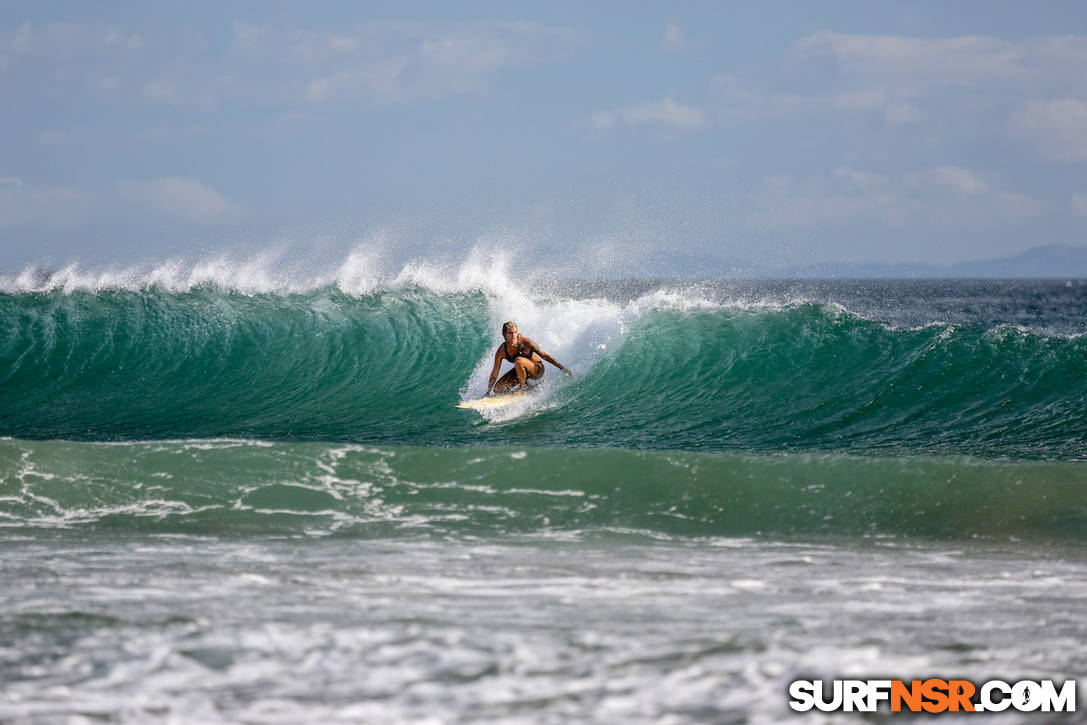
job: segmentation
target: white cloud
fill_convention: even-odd
[[[128,36],[122,47],[127,51],[138,51],[146,48],[148,44],[145,38],[139,32],[134,32]]]
[[[796,45],[802,55],[826,55],[836,60],[840,71],[854,75],[892,79],[909,84],[952,86],[1002,81],[1027,81],[1056,73],[1065,76],[1087,69],[1087,53],[1083,50],[1087,37],[1077,36],[1051,37],[1011,41],[982,36],[962,36],[946,38],[929,38],[898,36],[854,35],[828,32],[807,36]]]
[[[586,34],[571,29],[524,22],[479,21],[471,23],[442,25],[421,23],[372,22],[331,32],[302,32],[240,24],[235,25],[232,51],[247,61],[277,74],[277,82],[269,85],[282,89],[291,85],[301,89],[293,97],[311,103],[324,103],[344,99],[383,104],[436,99],[484,90],[497,74],[512,69],[565,61],[573,49],[585,43]],[[290,98],[291,92],[282,90],[271,94],[281,100]]]
[[[326,77],[314,78],[306,84],[303,100],[310,103],[320,103],[329,101],[353,93],[363,93],[374,102],[387,103],[406,100],[404,85],[400,82],[408,66],[407,59],[382,59],[363,67],[341,71]]]
[[[892,103],[885,108],[884,118],[887,124],[893,126],[899,126],[914,123],[925,120],[926,115],[910,105],[897,103]]]
[[[765,90],[734,74],[723,73],[715,76],[710,83],[709,95],[716,119],[731,122],[748,122],[769,116],[793,115],[807,112],[817,107],[827,105],[828,101],[815,96]],[[871,100],[858,96],[850,97],[830,98],[829,105],[867,103]]]
[[[343,71],[326,77],[312,79],[307,85],[303,98],[309,102],[321,102],[327,100],[358,77],[357,72],[349,71]]]
[[[31,35],[32,31],[30,22],[24,21],[15,32],[11,35],[9,43],[10,50],[14,53],[20,54],[28,52],[31,46]]]
[[[491,21],[435,28],[427,28],[420,42],[411,43],[406,50],[392,57],[397,59],[407,57],[407,69],[401,80],[403,98],[439,98],[449,95],[478,92],[498,73],[510,69],[536,66],[564,61],[570,57],[572,50],[587,41],[584,33],[567,28],[552,27],[526,22],[503,22]]]
[[[663,45],[666,49],[673,50],[679,50],[684,48],[686,44],[686,39],[685,32],[682,26],[677,23],[671,22],[666,23],[663,40]]]
[[[1072,97],[1050,101],[1032,101],[1019,108],[1012,117],[1012,128],[1019,133],[1034,139],[1048,156],[1063,162],[1087,162],[1087,103]]]
[[[92,90],[103,93],[112,93],[117,91],[120,87],[120,81],[116,76],[108,75],[96,75],[89,79],[88,85]]]
[[[149,207],[160,215],[195,222],[205,222],[218,220],[238,212],[239,208],[218,191],[195,179],[180,177],[164,177],[143,181],[126,181],[115,184],[111,192],[125,203]]]
[[[708,116],[702,109],[682,104],[671,98],[666,98],[659,101],[646,102],[625,107],[593,113],[584,121],[587,126],[598,131],[607,132],[621,126],[654,126],[670,130],[687,131],[703,129],[710,125]]]
[[[5,63],[7,90],[12,98],[24,94],[33,98],[44,94],[71,96],[93,94],[98,102],[113,100],[121,102],[136,98],[147,102],[165,104],[176,108],[209,107],[211,95],[208,89],[222,71],[215,63],[199,30],[189,26],[157,36],[150,41],[140,33],[99,21],[50,23],[39,26],[25,23],[14,33],[0,32],[0,57],[8,57]]]
[[[913,187],[922,190],[935,187],[963,197],[973,196],[987,190],[988,186],[978,174],[967,169],[953,166],[942,166],[913,172],[906,175],[906,181]]]
[[[424,40],[419,49],[420,58],[424,63],[444,67],[458,68],[470,72],[491,72],[512,64],[529,61],[527,56],[522,56],[517,48],[506,38],[496,34],[476,30],[471,32],[448,33],[438,38]]]
[[[14,62],[43,62],[50,65],[118,54],[123,58],[128,51],[140,50],[146,46],[146,41],[137,33],[129,33],[119,28],[96,22],[56,22],[38,26],[24,21],[15,31],[0,32],[0,55],[6,56]]]
[[[184,99],[176,88],[169,82],[159,80],[147,83],[144,87],[144,95],[146,99],[158,103],[163,103],[179,109],[185,105]]]
[[[667,52],[682,52],[699,50],[705,48],[708,43],[708,37],[698,34],[692,37],[685,26],[675,21],[671,21],[665,24],[661,40],[661,47]]]
[[[745,75],[721,74],[710,83],[714,117],[736,122],[750,122],[769,117],[795,117],[818,113],[843,113],[870,118],[892,127],[932,123],[944,135],[954,122],[972,123],[978,116],[1006,115],[1024,94],[1087,97],[1087,36],[1050,36],[1010,40],[981,36],[931,38],[885,35],[859,35],[829,32],[802,37],[776,69],[769,67]],[[1051,116],[1062,112],[1064,118],[1052,122],[1075,126],[1076,130],[1062,131],[1077,158],[1082,154],[1073,139],[1087,138],[1072,115],[1072,108],[1048,109]]]
[[[1021,193],[1005,191],[998,194],[998,202],[1002,210],[1009,216],[1021,218],[1032,217],[1039,215],[1044,210],[1044,205],[1028,196]]]
[[[834,95],[831,101],[835,107],[847,110],[864,110],[883,107],[888,103],[887,93],[881,90],[864,89],[855,91],[841,93]]]
[[[189,24],[148,37],[121,27],[92,22],[37,25],[25,23],[15,30],[0,31],[0,72],[17,73],[21,90],[37,94],[45,83],[54,93],[87,92],[115,94],[119,102],[129,93],[146,102],[178,108],[211,108],[223,103],[281,107],[303,101],[313,103],[340,101],[383,104],[437,99],[485,90],[497,75],[512,69],[564,61],[588,39],[586,32],[525,22],[482,21],[466,23],[369,22],[325,32],[236,23],[231,42],[221,50],[211,37]]]
[[[311,64],[329,60],[339,56],[349,56],[358,53],[362,44],[359,38],[339,33],[325,33],[303,32],[297,34],[289,46],[289,53],[292,58],[303,63]]]
[[[211,80],[195,83],[175,71],[172,75],[181,76],[175,80],[167,80],[163,78],[156,78],[144,84],[142,90],[142,99],[153,103],[166,105],[179,110],[190,109],[209,110],[216,106],[215,98],[216,92],[223,89],[215,87],[215,83]]]
[[[830,103],[835,108],[848,111],[881,111],[885,122],[893,127],[917,122],[924,119],[925,115],[907,103],[895,102],[889,93],[883,90],[864,89],[839,93],[832,96]]]
[[[239,215],[244,210],[220,192],[195,179],[172,176],[138,181],[134,180],[120,181],[104,189],[80,189],[65,187],[28,187],[19,179],[11,177],[0,179],[0,228],[29,225],[50,228],[81,226],[100,218],[109,218],[121,214],[131,217],[150,218],[154,220],[203,224],[228,220]]]
[[[1087,193],[1076,193],[1072,195],[1072,207],[1075,212],[1082,215],[1087,215]]]
[[[888,182],[888,177],[884,175],[876,173],[841,167],[834,170],[834,176],[847,180],[857,187],[867,189],[885,186]]]

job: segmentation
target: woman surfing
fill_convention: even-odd
[[[516,385],[518,394],[529,390],[528,379],[537,380],[543,377],[545,370],[543,360],[556,366],[567,375],[572,375],[569,370],[543,350],[531,339],[520,335],[516,323],[509,321],[502,325],[502,334],[504,341],[495,352],[494,363],[485,397],[490,395],[492,390],[497,394],[509,393]],[[503,359],[513,364],[514,368],[499,379],[499,372]]]

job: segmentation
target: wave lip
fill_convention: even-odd
[[[1087,505],[1083,495],[1084,463],[998,462],[959,458],[878,458],[835,455],[781,454],[768,456],[632,450],[504,447],[432,448],[226,440],[195,440],[111,443],[0,440],[0,526],[8,528],[93,528],[230,535],[331,535],[370,538],[628,533],[658,537],[779,536],[915,537],[945,539],[1081,540],[1087,537]]]

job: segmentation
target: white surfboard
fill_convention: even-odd
[[[499,409],[520,402],[524,402],[527,396],[533,395],[530,392],[520,394],[510,393],[461,402],[454,407],[461,409],[467,409],[479,411],[486,410]]]

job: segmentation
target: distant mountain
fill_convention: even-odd
[[[766,276],[808,278],[1067,278],[1072,279],[1087,278],[1087,247],[1054,244],[1036,247],[1011,257],[965,262],[948,266],[916,264],[836,263],[779,269]]]

